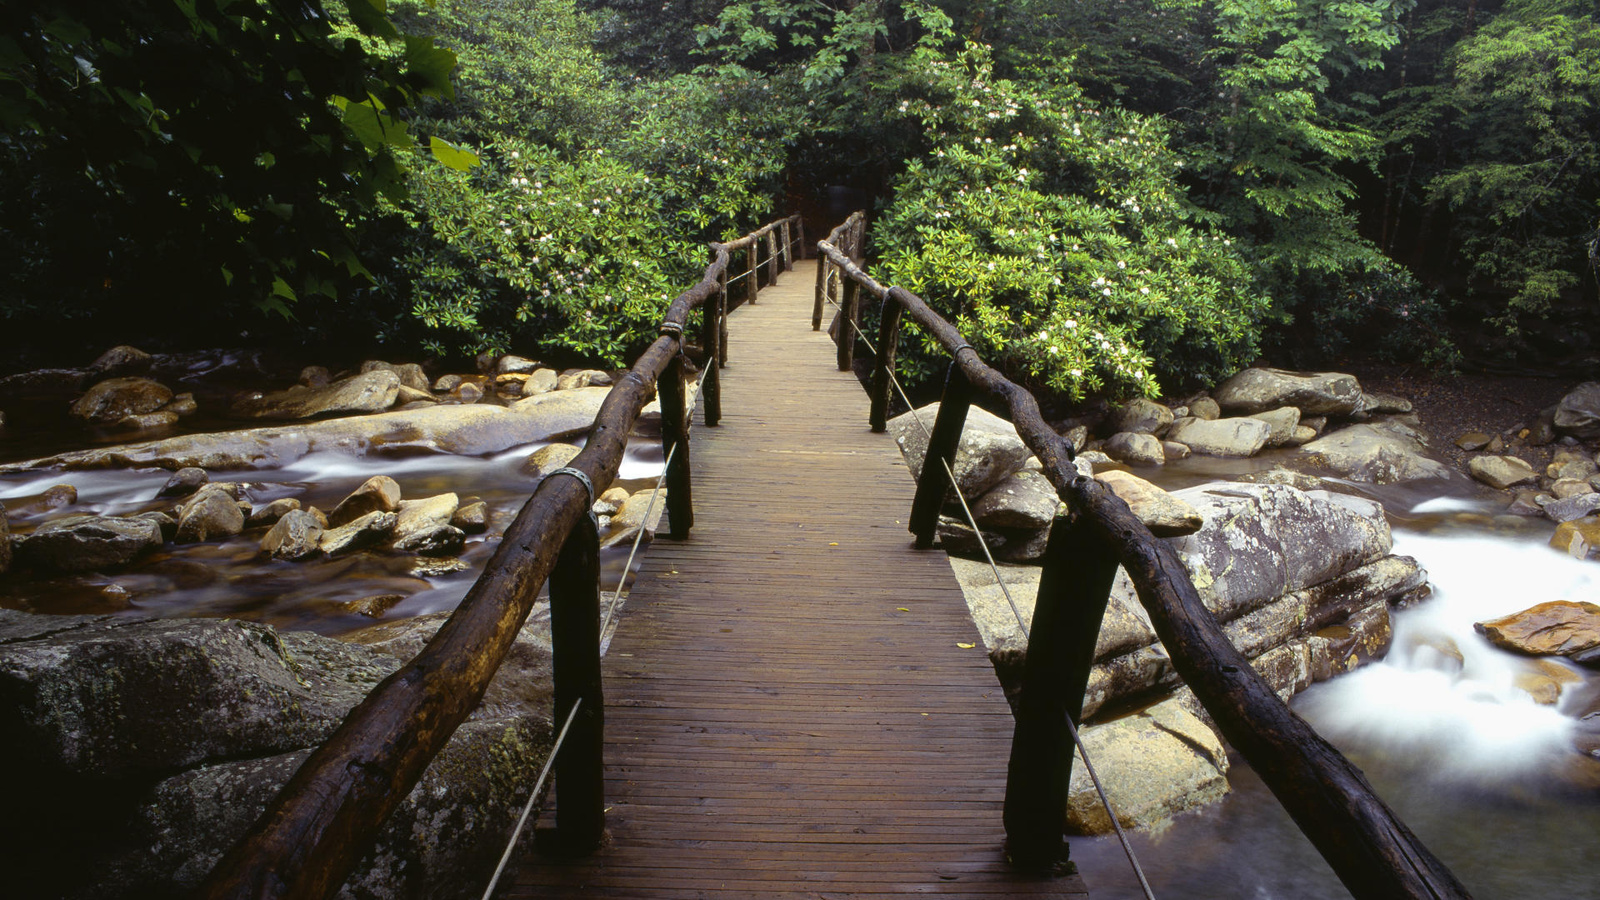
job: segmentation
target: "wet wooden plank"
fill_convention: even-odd
[[[943,552],[916,550],[906,526],[915,486],[891,438],[870,432],[868,395],[850,373],[837,372],[833,342],[808,328],[814,275],[807,261],[731,316],[720,427],[692,431],[695,525],[686,541],[655,541],[605,661],[608,846],[587,860],[524,857],[504,897],[695,897],[1088,896],[1078,878],[1042,879],[1010,870],[1003,861],[1001,810],[1013,720]]]

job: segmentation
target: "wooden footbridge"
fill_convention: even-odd
[[[864,221],[858,213],[818,245],[817,270],[795,260],[797,216],[713,248],[705,279],[673,301],[654,342],[608,395],[581,455],[539,484],[462,604],[420,654],[375,689],[307,760],[248,833],[213,869],[201,897],[333,897],[393,810],[478,701],[548,579],[554,658],[555,795],[541,815],[543,853],[526,853],[498,897],[681,897],[1088,896],[1076,876],[1058,875],[1073,741],[1105,599],[1119,563],[1128,573],[1173,663],[1230,743],[1246,757],[1357,898],[1466,898],[1468,893],[1388,809],[1354,766],[1289,711],[1224,636],[1169,545],[1155,540],[1119,499],[1072,467],[1070,446],[1044,424],[1032,396],[983,363],[958,332],[911,292],[882,286],[861,270]],[[1052,525],[1015,715],[1002,695],[945,557],[930,546],[967,409],[977,395],[1004,409],[1073,513]],[[596,532],[589,505],[616,476],[631,426],[659,387],[671,537],[652,546],[603,665]],[[914,485],[893,442],[881,433],[900,319],[907,318],[954,359],[920,479]],[[850,369],[863,302],[882,300],[871,391],[864,395]],[[684,391],[696,364],[704,373],[698,427],[691,438]],[[820,331],[824,297],[839,304],[839,346]],[[685,332],[694,309],[703,312],[696,343]]]
[[[803,262],[731,316],[720,427],[697,429],[692,440],[694,527],[686,539],[652,544],[605,662],[607,845],[594,855],[570,861],[527,859],[506,897],[863,897],[912,892],[960,896],[1085,896],[1077,878],[1033,878],[1005,865],[1001,811],[1013,719],[944,553],[915,550],[906,525],[915,485],[892,438],[868,431],[868,399],[853,374],[836,370],[834,341],[810,329],[815,263]]]

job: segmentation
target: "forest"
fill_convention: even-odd
[[[7,3],[0,20],[0,308],[13,369],[126,341],[159,348],[251,344],[440,359],[510,351],[568,364],[622,365],[642,346],[669,299],[699,277],[707,241],[732,237],[777,214],[805,212],[812,241],[856,206],[871,214],[870,269],[938,304],[985,356],[1061,398],[1174,394],[1258,359],[1303,366],[1354,355],[1419,363],[1437,370],[1573,370],[1593,366],[1600,294],[1600,14],[1592,0],[1110,0],[979,2],[960,0],[308,0],[295,4],[247,0]],[[931,357],[903,356],[908,375],[928,374]]]

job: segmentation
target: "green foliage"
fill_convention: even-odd
[[[925,92],[900,104],[904,114],[919,119],[933,148],[929,157],[912,162],[896,185],[896,198],[875,230],[885,280],[918,292],[951,318],[985,357],[1077,398],[1089,392],[1148,395],[1222,375],[1253,357],[1258,323],[1266,308],[1232,239],[1198,223],[1176,178],[1181,165],[1159,120],[1092,103],[1069,81],[1040,90],[993,77],[987,48],[971,44],[953,61],[922,50]]]
[[[404,194],[404,171],[395,154],[410,146],[409,128],[396,112],[426,96],[449,96],[452,55],[396,31],[378,0],[348,0],[349,22],[314,0],[286,5],[244,0],[133,0],[113,4],[72,1],[7,4],[0,26],[0,253],[19,262],[0,276],[0,312],[27,322],[75,316],[110,331],[159,314],[188,324],[225,321],[246,304],[288,315],[292,304],[312,295],[331,297],[366,275],[351,240],[381,197],[398,198]],[[352,34],[377,43],[394,42],[397,48],[389,60],[367,54]]]
[[[508,350],[614,365],[624,363],[649,339],[670,298],[698,278],[708,258],[704,240],[736,235],[771,213],[787,151],[788,133],[770,113],[770,94],[763,80],[747,73],[644,81],[610,72],[590,43],[594,23],[568,0],[503,0],[475,3],[446,0],[435,8],[409,3],[399,14],[460,54],[456,96],[425,104],[419,124],[480,151],[484,164],[465,172],[414,166],[410,200],[396,207],[409,226],[389,252],[391,272],[371,302],[409,314],[428,350],[438,353]]]
[[[1594,4],[1567,0],[1511,0],[1491,21],[1455,45],[1446,58],[1450,80],[1441,102],[1450,110],[1448,125],[1455,157],[1428,182],[1428,196],[1452,210],[1459,253],[1478,288],[1507,294],[1497,324],[1514,329],[1520,315],[1545,315],[1563,294],[1577,288],[1589,260],[1589,243],[1600,186],[1600,30]]]

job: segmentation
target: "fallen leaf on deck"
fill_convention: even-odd
[[[962,649],[971,649],[975,648],[975,643],[960,643],[958,642],[956,646]]]

